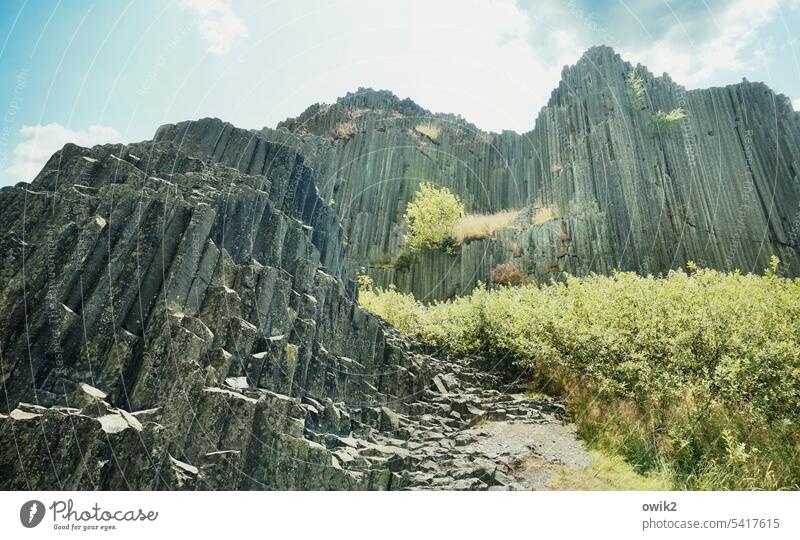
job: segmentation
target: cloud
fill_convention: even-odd
[[[800,98],[793,100],[792,104],[795,111],[800,111]]]
[[[6,171],[10,176],[17,180],[30,181],[35,177],[53,153],[60,149],[66,142],[71,142],[80,146],[90,147],[98,144],[123,142],[123,137],[117,130],[111,127],[98,125],[91,125],[85,130],[73,130],[56,123],[46,125],[24,126],[20,129],[20,135],[23,140],[14,148],[14,159]]]
[[[776,0],[766,0],[756,3],[745,0],[737,0],[730,3],[721,13],[715,14],[708,22],[715,31],[705,35],[704,41],[696,41],[684,31],[681,25],[677,24],[659,41],[641,55],[643,61],[651,63],[654,69],[667,71],[679,82],[689,85],[701,85],[719,72],[741,72],[753,66],[753,62],[758,61],[758,54],[746,59],[743,53],[759,49],[759,42],[758,30],[772,20],[778,12],[778,4]],[[632,51],[631,56],[638,56]]]
[[[547,100],[552,90],[558,83],[562,66],[578,60],[583,49],[576,38],[576,29],[550,24],[542,24],[512,0],[411,0],[406,4],[410,14],[425,13],[423,20],[409,14],[409,20],[399,21],[401,32],[406,33],[400,54],[396,51],[387,52],[389,72],[383,77],[363,80],[367,86],[391,89],[399,94],[407,95],[429,110],[443,112],[458,112],[485,130],[511,129],[521,132],[532,129],[537,111]],[[391,20],[377,20],[369,23],[378,26],[399,24]],[[551,8],[545,3],[537,8],[537,17]]]
[[[198,18],[197,28],[203,40],[208,43],[207,51],[217,56],[221,56],[230,52],[237,41],[248,37],[248,30],[242,19],[234,12],[230,0],[181,0],[180,4],[183,8],[192,10]]]
[[[706,0],[702,2],[653,2],[649,0],[627,0],[604,8],[584,0],[568,0],[542,14],[541,3],[528,0],[518,2],[534,21],[544,16],[549,26],[582,30],[574,35],[584,49],[597,44],[611,45],[627,60],[641,63],[657,74],[668,72],[678,83],[693,87],[708,85],[719,74],[735,74],[739,77],[745,71],[762,63],[772,46],[769,40],[763,41],[759,32],[780,13],[778,0]],[[538,47],[547,42],[547,34],[531,34],[532,47]]]

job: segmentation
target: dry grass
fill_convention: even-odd
[[[490,278],[492,282],[501,285],[517,286],[527,284],[529,281],[527,274],[522,271],[515,263],[502,263],[497,265],[492,269]]]
[[[514,222],[520,214],[520,210],[505,210],[492,214],[471,214],[463,216],[456,224],[453,231],[453,236],[459,244],[469,240],[487,239],[494,238],[496,229],[512,227]]]
[[[416,131],[425,136],[432,141],[438,142],[441,134],[441,131],[439,127],[431,123],[424,123],[422,124],[418,124],[415,128]]]
[[[532,221],[533,225],[539,225],[560,217],[561,217],[560,213],[555,206],[546,206],[541,208],[537,208],[533,217]]]
[[[551,168],[551,172],[556,173],[560,172],[567,166],[569,162],[565,159],[563,157],[558,163],[554,164]]]
[[[346,122],[341,122],[335,126],[333,130],[332,135],[335,139],[342,139],[346,140],[351,138],[357,131],[357,127],[355,123],[356,122],[348,121]]]

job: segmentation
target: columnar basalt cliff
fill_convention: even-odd
[[[357,489],[535,487],[541,477],[511,477],[517,463],[530,460],[533,438],[518,435],[522,429],[543,440],[542,425],[564,430],[554,404],[507,393],[500,380],[469,360],[442,360],[429,356],[354,303],[355,288],[345,269],[338,218],[319,196],[311,170],[297,152],[216,120],[162,127],[152,142],[85,149],[70,144],[54,155],[34,182],[0,190],[0,225],[3,231],[0,307],[0,365],[5,398],[0,405],[0,487],[7,489]],[[475,426],[488,418],[500,422],[498,431]],[[516,437],[503,438],[507,426]]]
[[[591,271],[606,273],[616,268],[654,274],[683,266],[689,259],[716,269],[760,271],[768,266],[770,255],[778,255],[792,276],[800,273],[799,243],[793,231],[800,208],[800,118],[787,98],[776,95],[761,83],[743,83],[722,88],[686,91],[664,75],[656,78],[639,66],[636,70],[647,91],[641,106],[634,106],[628,97],[626,79],[633,68],[607,47],[590,50],[576,65],[564,70],[562,81],[539,116],[531,136],[542,164],[529,178],[534,210],[539,205],[555,205],[559,216],[553,225],[528,230],[523,244],[539,268],[539,261],[582,276]],[[662,134],[647,128],[648,120],[658,111],[669,111],[681,107],[687,117]]]
[[[225,157],[205,163],[171,144],[157,142],[124,146],[103,146],[88,150],[69,145],[55,155],[32,184],[2,190],[3,292],[0,298],[3,385],[4,390],[0,484],[9,488],[178,488],[183,477],[204,478],[210,487],[315,488],[388,488],[389,479],[330,468],[330,452],[303,434],[306,425],[350,432],[348,403],[368,408],[414,398],[429,384],[428,363],[394,345],[376,320],[353,303],[354,289],[342,266],[339,221],[318,195],[311,171],[295,151],[276,145],[262,145],[259,164],[249,163],[251,175],[223,165]],[[204,145],[203,131],[197,131],[196,143]],[[197,466],[211,469],[198,477]]]
[[[160,127],[152,142],[82,148],[69,144],[54,155],[33,182],[0,190],[0,372],[4,391],[0,406],[0,487],[43,489],[347,489],[535,487],[532,479],[514,476],[517,464],[528,459],[541,425],[560,426],[558,405],[524,397],[484,370],[482,360],[443,360],[429,355],[357,305],[353,276],[363,268],[381,285],[394,284],[425,299],[452,297],[488,280],[493,266],[511,260],[534,279],[619,269],[658,273],[695,261],[721,269],[761,270],[778,254],[785,272],[800,275],[800,120],[786,99],[755,82],[692,92],[636,67],[647,93],[640,104],[629,99],[626,81],[633,67],[602,46],[568,69],[529,133],[486,134],[459,117],[431,113],[386,91],[359,90],[330,105],[317,105],[274,129],[242,130],[215,118]],[[447,186],[462,197],[469,213],[522,209],[518,222],[487,239],[466,242],[453,254],[427,249],[398,265],[404,246],[403,212],[421,180]],[[687,118],[663,133],[646,128],[654,112],[684,108]]]
[[[334,199],[348,239],[347,253],[352,271],[365,266],[379,285],[393,283],[423,299],[445,298],[468,291],[479,281],[488,281],[492,266],[512,260],[534,280],[546,281],[565,272],[580,275],[617,269],[661,274],[692,261],[725,270],[762,271],[777,254],[789,274],[800,275],[800,179],[800,118],[786,97],[775,94],[763,84],[745,82],[723,88],[687,91],[666,76],[655,77],[642,66],[633,67],[606,46],[589,50],[574,66],[564,68],[561,81],[529,133],[485,133],[457,117],[429,113],[407,100],[401,101],[389,93],[361,90],[330,105],[315,105],[298,117],[258,135],[292,145],[308,156],[317,171],[324,196]],[[423,252],[408,267],[390,268],[403,249],[403,212],[422,180],[448,187],[463,198],[468,212],[484,213],[511,208],[526,208],[516,230],[498,230],[494,240],[480,240],[463,245],[459,253]],[[648,129],[648,120],[659,111],[667,112],[682,107],[687,117],[663,133]],[[640,104],[631,101],[627,78],[634,69],[646,90]],[[433,139],[415,128],[430,125],[439,129]]]

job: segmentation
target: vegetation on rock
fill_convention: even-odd
[[[532,222],[533,225],[540,225],[547,222],[561,217],[559,210],[553,206],[545,206],[547,207],[536,208],[533,215]]]
[[[429,139],[434,142],[438,142],[440,138],[441,132],[440,128],[434,124],[430,123],[423,123],[415,126],[415,130],[419,133],[425,136]]]
[[[436,248],[453,246],[454,242],[452,235],[454,226],[464,214],[464,207],[459,197],[446,188],[439,188],[428,182],[422,182],[413,201],[409,203],[406,209],[405,218],[409,225],[409,233],[406,238],[409,249],[414,250],[425,248]]]
[[[494,283],[501,285],[526,285],[529,281],[527,274],[521,270],[517,264],[510,262],[496,265],[492,270],[490,279]]]
[[[645,88],[643,79],[637,73],[636,69],[632,69],[628,74],[626,79],[627,87],[626,93],[631,104],[635,109],[642,109],[645,105]]]
[[[619,272],[610,276],[568,277],[565,282],[539,286],[503,287],[490,291],[480,286],[472,295],[430,305],[419,304],[410,294],[376,290],[361,296],[361,303],[399,328],[450,354],[494,356],[530,369],[537,390],[564,396],[583,437],[595,447],[620,453],[641,472],[653,472],[670,477],[675,488],[704,489],[798,489],[800,483],[800,280],[778,277],[775,258],[764,276],[699,269],[691,263],[687,271],[674,271],[664,278]]]
[[[647,119],[647,128],[653,133],[658,134],[662,134],[667,132],[676,124],[687,117],[685,111],[681,108],[677,108],[668,113],[661,111],[657,112]]]
[[[453,230],[453,236],[459,244],[469,240],[488,239],[494,238],[496,229],[512,227],[521,212],[520,210],[504,210],[496,213],[478,214],[468,214],[459,219]]]
[[[332,133],[332,137],[335,139],[341,139],[345,140],[349,139],[353,137],[357,131],[357,127],[354,121],[348,121],[346,122],[342,122],[336,125]]]

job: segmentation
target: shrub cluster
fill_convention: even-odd
[[[422,182],[414,200],[407,205],[405,217],[409,227],[409,233],[406,238],[408,248],[412,250],[418,250],[422,248],[430,248],[449,247],[455,244],[452,234],[453,229],[458,221],[464,214],[464,206],[458,197],[445,187],[439,188],[428,182]]]
[[[346,122],[341,122],[336,125],[332,131],[332,135],[334,139],[340,139],[347,140],[353,137],[357,131],[357,127],[355,123],[356,122],[348,121]]]
[[[634,68],[628,74],[626,81],[627,87],[626,92],[631,105],[636,109],[644,109],[646,93],[644,81],[638,74]]]
[[[415,126],[415,130],[419,133],[425,136],[429,139],[434,142],[438,142],[440,138],[441,133],[441,129],[437,125],[430,123],[423,123]]]
[[[564,396],[583,437],[595,447],[618,452],[642,472],[657,471],[672,478],[675,489],[798,489],[800,485],[800,281],[776,276],[777,259],[765,275],[725,273],[690,266],[688,271],[671,272],[666,278],[618,272],[610,276],[568,277],[565,282],[539,286],[503,287],[489,291],[479,287],[469,296],[430,305],[419,304],[413,297],[393,290],[362,295],[363,304],[399,328],[442,350],[455,355],[478,354],[503,358],[529,368],[536,389]]]

